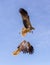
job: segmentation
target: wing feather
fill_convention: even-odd
[[[30,22],[30,19],[27,11],[22,8],[21,7],[19,11],[22,17],[24,26],[26,27],[24,28],[33,28]]]

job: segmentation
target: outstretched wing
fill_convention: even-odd
[[[30,30],[34,29],[34,26],[33,28],[30,22],[29,16],[27,12],[27,11],[22,8],[21,7],[19,11],[22,17],[23,23],[25,28],[30,28]]]

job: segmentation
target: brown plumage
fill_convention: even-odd
[[[32,32],[30,31],[36,29],[33,27],[32,26],[30,22],[30,19],[28,14],[26,10],[22,8],[20,8],[19,11],[22,17],[23,22],[24,26],[24,28],[22,28],[22,35],[25,36],[28,32]]]
[[[20,44],[17,48],[13,53],[13,55],[17,55],[22,51],[24,53],[26,53],[33,54],[34,50],[33,46],[28,42],[24,40],[24,41],[20,43]]]

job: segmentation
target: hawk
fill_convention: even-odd
[[[15,51],[14,50],[13,55],[17,55],[21,52],[26,53],[33,54],[34,50],[33,46],[28,42],[24,40],[25,41],[22,41]]]
[[[31,22],[30,24],[30,19],[28,13],[25,9],[21,8],[20,7],[19,11],[22,17],[23,22],[24,26],[24,28],[22,28],[22,33],[21,31],[22,35],[23,36],[24,36],[29,32],[30,32],[36,28],[32,27]]]

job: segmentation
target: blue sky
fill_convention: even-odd
[[[0,65],[50,65],[50,0],[0,0]],[[22,37],[19,33],[21,30],[23,26],[21,17],[19,13],[19,9],[22,8],[23,8],[27,10],[29,14],[31,23],[33,27],[34,25],[35,29],[33,35],[32,33],[28,33],[26,37]],[[23,40],[29,41],[33,46],[35,50],[33,55],[25,54],[22,53],[22,52],[17,56],[13,56],[12,53]]]

